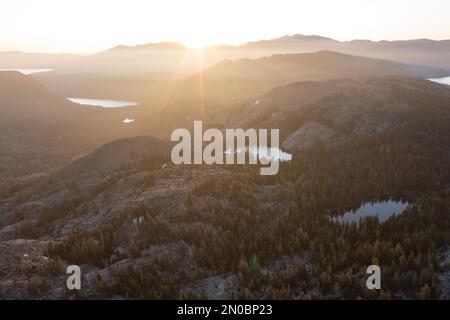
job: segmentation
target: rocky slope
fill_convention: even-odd
[[[450,121],[450,87],[417,78],[389,77],[385,78],[348,79],[314,82],[306,81],[279,87],[258,98],[244,109],[242,113],[234,117],[235,126],[249,127],[280,128],[281,136],[286,140],[285,145],[294,149],[317,136],[319,140],[335,138],[340,138],[351,135],[355,137],[374,135],[398,131],[405,135],[414,136],[420,134],[425,135],[433,129],[440,130],[446,127]],[[294,141],[298,141],[297,147]]]

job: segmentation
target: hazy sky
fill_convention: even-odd
[[[167,40],[178,41],[192,47],[218,43],[237,44],[253,40],[266,39],[294,33],[322,35],[340,40],[361,39],[382,40],[422,38],[443,39],[450,39],[450,0],[444,0],[274,0],[160,0],[0,0],[0,51],[13,50],[48,52],[91,52],[105,49],[120,44],[129,45]]]

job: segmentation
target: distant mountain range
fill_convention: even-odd
[[[0,53],[0,68],[35,67],[56,68],[57,72],[68,73],[91,73],[142,75],[151,73],[154,78],[164,78],[169,79],[183,77],[207,67],[211,66],[224,59],[235,60],[245,58],[253,59],[274,54],[311,52],[323,50],[329,50],[354,55],[358,55],[410,64],[429,66],[450,70],[450,40],[435,41],[426,39],[391,41],[375,41],[365,40],[339,41],[329,38],[297,34],[273,39],[250,42],[238,46],[224,45],[218,45],[206,47],[201,50],[197,49],[190,49],[179,43],[171,42],[152,43],[134,46],[128,46],[120,45],[102,52],[86,56],[58,54],[42,54],[15,52],[8,52]]]
[[[433,66],[446,69],[450,69],[450,55],[448,54],[450,49],[450,40],[446,40],[438,41],[426,39],[387,41],[353,40],[343,42],[328,38],[317,36],[308,36],[297,34],[296,35],[280,37],[275,39],[250,42],[241,46],[241,48],[254,49],[270,51],[275,50],[288,53],[297,52],[308,52],[320,50],[330,50],[354,55],[358,55],[412,64]]]

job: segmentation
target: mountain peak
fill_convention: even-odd
[[[3,94],[9,90],[17,90],[22,92],[26,92],[30,90],[38,90],[48,92],[47,88],[46,88],[40,83],[32,77],[21,73],[17,71],[0,71],[0,83],[1,93]]]
[[[143,44],[131,46],[123,45],[119,45],[110,49],[106,50],[107,51],[131,50],[183,50],[188,48],[183,45],[183,44],[177,42],[173,42],[167,41],[168,42],[150,43]]]
[[[307,35],[299,34],[295,34],[290,36],[288,35],[284,37],[288,39],[305,40],[330,40],[335,41],[334,39],[321,36],[315,35]]]

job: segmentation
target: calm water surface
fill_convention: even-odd
[[[29,68],[21,68],[15,69],[11,68],[13,69],[0,69],[0,73],[2,71],[16,71],[26,75],[28,75],[36,73],[49,72],[54,70],[52,69],[47,69]]]
[[[442,84],[450,85],[450,76],[448,77],[438,78],[434,78],[428,79],[428,80]]]
[[[373,217],[377,216],[381,224],[395,214],[399,215],[403,213],[406,208],[408,207],[409,203],[401,201],[388,200],[386,201],[382,201],[365,203],[361,205],[358,209],[345,212],[343,215],[331,217],[331,220],[337,223],[341,224],[354,222],[358,223],[361,218],[368,217]]]
[[[96,99],[80,98],[66,98],[69,100],[75,103],[84,105],[97,106],[107,108],[113,108],[122,107],[135,106],[139,104],[136,102],[117,100]]]

